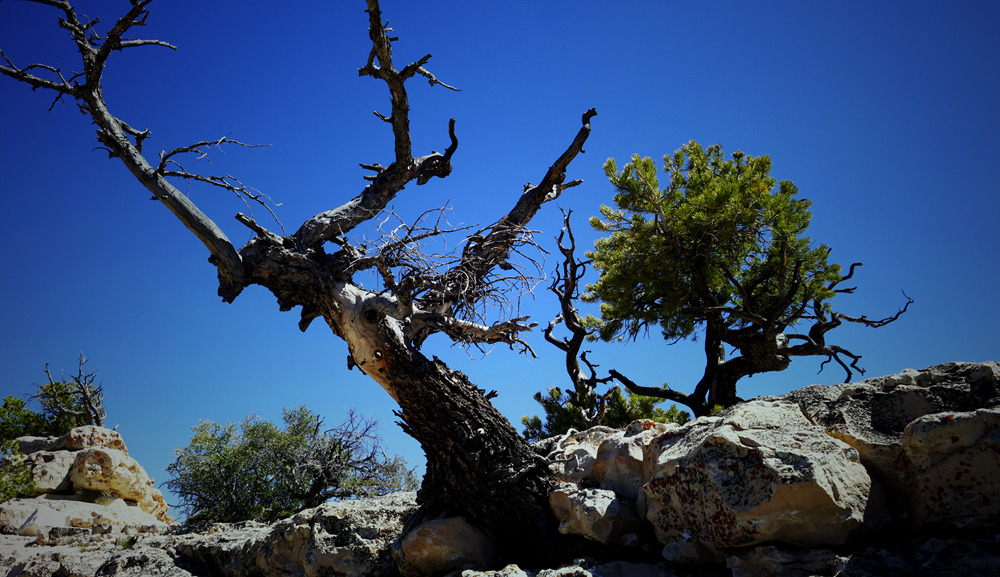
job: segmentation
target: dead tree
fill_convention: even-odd
[[[293,234],[276,234],[242,213],[235,216],[256,235],[240,249],[169,179],[200,181],[235,192],[248,200],[261,201],[261,195],[231,177],[198,175],[184,168],[180,160],[214,145],[233,143],[229,139],[209,140],[171,150],[152,162],[142,152],[150,131],[114,115],[103,98],[101,80],[112,52],[152,45],[173,48],[168,42],[130,38],[133,28],[146,24],[148,0],[130,0],[131,8],[103,33],[93,21],[79,15],[68,0],[32,0],[60,11],[59,25],[70,32],[82,61],[82,71],[70,76],[47,64],[17,65],[3,53],[0,73],[31,86],[52,91],[57,99],[73,99],[96,126],[101,147],[124,164],[139,182],[206,246],[218,274],[220,297],[231,303],[246,286],[257,284],[271,290],[284,312],[299,306],[301,331],[319,317],[349,346],[348,367],[356,367],[375,380],[399,405],[404,429],[419,441],[427,457],[427,471],[419,497],[428,515],[461,514],[493,533],[510,552],[541,552],[554,534],[554,523],[546,499],[552,482],[545,466],[511,425],[464,375],[421,353],[419,347],[429,334],[441,333],[460,343],[501,344],[528,351],[519,335],[535,326],[517,315],[487,323],[477,320],[476,309],[510,281],[511,255],[526,241],[529,222],[543,203],[556,199],[565,189],[581,182],[566,180],[566,170],[588,139],[593,108],[582,115],[582,126],[536,185],[527,185],[510,210],[492,225],[468,237],[454,263],[439,267],[410,267],[399,251],[419,241],[422,233],[403,234],[397,242],[382,243],[374,250],[364,250],[347,237],[352,230],[378,216],[408,183],[422,184],[448,176],[458,143],[454,120],[449,125],[446,151],[415,156],[411,139],[406,81],[416,76],[450,89],[426,69],[430,54],[400,67],[393,61],[392,42],[377,0],[367,0],[371,52],[358,73],[384,82],[392,99],[391,112],[375,114],[391,128],[395,150],[389,164],[362,164],[372,173],[362,191],[343,204],[307,219]],[[367,290],[353,279],[358,273],[374,270],[381,277],[383,290]]]
[[[58,381],[54,380],[47,364],[44,371],[49,382],[39,386],[37,394],[30,397],[41,405],[45,413],[57,418],[78,423],[103,427],[106,414],[103,404],[104,393],[102,382],[95,383],[97,372],[83,370],[87,360],[82,352],[79,357],[78,371],[76,375],[71,375],[68,380],[64,376]]]
[[[557,239],[557,243],[563,258],[561,265],[555,271],[553,281],[549,288],[559,299],[561,312],[549,324],[544,332],[545,339],[564,352],[567,372],[574,386],[573,391],[567,391],[568,403],[577,409],[583,429],[599,425],[607,411],[608,400],[617,392],[617,386],[602,394],[596,394],[596,386],[611,381],[612,377],[598,378],[596,366],[586,358],[589,351],[582,350],[584,342],[594,331],[585,326],[574,303],[579,299],[579,282],[586,273],[587,261],[578,260],[575,256],[575,240],[570,223],[571,210],[563,213],[564,225]],[[557,338],[554,334],[555,329],[562,322],[572,336]],[[582,369],[581,362],[587,367],[587,373]]]

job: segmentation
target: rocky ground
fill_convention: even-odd
[[[136,489],[149,486],[131,464],[112,453],[116,467],[102,469],[97,458],[39,455],[49,451],[118,450],[114,436],[98,431],[74,433],[93,442],[85,448],[68,449],[66,440],[31,441],[44,450],[26,451],[52,491],[0,507],[0,576],[290,576],[361,575],[534,577],[807,576],[1000,575],[1000,367],[995,363],[950,363],[844,385],[807,387],[782,396],[755,399],[714,416],[679,426],[640,421],[623,430],[596,428],[538,444],[560,482],[549,501],[563,533],[587,540],[604,558],[570,560],[560,568],[503,567],[486,535],[462,518],[423,519],[403,535],[403,527],[418,508],[414,493],[402,493],[365,501],[330,502],[271,525],[252,523],[191,526],[172,523],[155,498]],[[87,485],[103,487],[104,502],[86,503]],[[112,470],[121,470],[128,483],[116,481]],[[108,476],[101,486],[84,478]]]

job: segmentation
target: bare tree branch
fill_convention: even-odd
[[[611,381],[613,377],[597,378],[597,366],[586,358],[589,351],[581,351],[584,341],[593,331],[585,327],[574,304],[579,297],[579,283],[585,273],[589,261],[578,261],[575,256],[575,241],[570,222],[572,211],[563,211],[563,226],[556,241],[563,258],[561,265],[555,269],[553,281],[549,288],[559,299],[561,312],[548,325],[544,332],[545,339],[565,353],[566,370],[575,387],[567,392],[568,403],[577,408],[583,424],[588,428],[599,425],[606,413],[608,400],[618,391],[616,386],[601,396],[595,393],[596,386]],[[553,333],[555,328],[561,321],[571,333],[571,338],[556,338]],[[579,362],[586,364],[590,374],[585,374]]]
[[[68,0],[30,0],[62,10],[60,26],[69,31],[81,57],[84,71],[67,81],[55,67],[39,65],[33,67],[53,72],[60,78],[59,82],[43,80],[27,72],[31,69],[17,69],[4,54],[8,66],[0,68],[0,72],[35,88],[41,87],[51,89],[76,99],[98,127],[98,139],[113,157],[119,158],[139,181],[179,219],[209,250],[212,256],[209,260],[218,267],[220,282],[220,294],[228,301],[233,300],[247,283],[247,274],[240,257],[235,248],[219,227],[183,194],[167,181],[141,154],[142,141],[149,136],[149,131],[139,131],[113,115],[104,101],[101,77],[106,62],[112,51],[134,46],[149,45],[173,46],[161,41],[123,39],[123,35],[133,26],[143,26],[148,14],[145,9],[150,0],[131,0],[132,8],[118,20],[104,37],[95,30],[96,20],[83,23]],[[75,78],[83,78],[84,84],[77,83]],[[129,140],[129,136],[135,137],[135,143]]]
[[[590,133],[590,120],[598,113],[593,108],[583,114],[583,125],[569,146],[548,170],[539,185],[527,187],[511,211],[488,229],[484,235],[471,237],[462,257],[462,262],[448,273],[443,280],[449,295],[459,294],[464,286],[478,286],[492,270],[507,261],[511,251],[519,243],[528,223],[543,203],[554,200],[567,188],[578,185],[581,181],[573,181],[564,184],[567,166],[577,155],[584,152],[583,147]]]
[[[688,395],[672,389],[664,387],[649,387],[639,385],[629,379],[616,370],[613,369],[609,371],[610,376],[622,383],[631,393],[643,396],[665,399],[677,403],[681,403],[695,410],[695,415],[699,414],[699,408],[703,406],[704,402],[695,395]]]
[[[97,375],[96,371],[85,372],[84,368],[87,360],[81,351],[77,374],[71,376],[68,382],[64,375],[59,382],[54,380],[47,364],[44,370],[49,382],[40,387],[37,394],[31,397],[39,402],[47,413],[65,418],[78,419],[86,424],[103,427],[106,414],[103,404],[103,387],[101,383],[94,384]]]
[[[895,321],[908,310],[909,305],[914,303],[914,300],[910,297],[904,291],[903,296],[908,300],[903,307],[899,308],[895,314],[878,320],[872,320],[863,315],[859,317],[853,317],[839,312],[833,314],[838,318],[846,321],[865,325],[869,327],[876,328],[882,327]]]
[[[412,180],[416,180],[418,185],[426,183],[433,177],[444,177],[451,173],[451,157],[457,148],[454,118],[449,121],[450,144],[444,154],[434,153],[418,158],[413,158],[409,124],[409,101],[404,81],[418,73],[430,79],[431,85],[438,84],[450,89],[454,88],[439,81],[422,66],[429,60],[430,54],[398,71],[393,65],[391,44],[394,39],[387,34],[389,30],[383,22],[377,0],[367,0],[369,19],[369,34],[373,46],[365,66],[359,69],[359,75],[380,79],[386,83],[391,95],[392,111],[389,117],[376,112],[379,118],[391,124],[393,130],[395,158],[391,164],[384,168],[377,164],[362,166],[367,167],[379,166],[378,172],[362,193],[350,201],[334,209],[323,212],[306,221],[295,234],[296,239],[305,246],[315,247],[338,236],[342,236],[382,211],[403,187]]]
[[[452,316],[426,311],[418,311],[413,314],[414,321],[444,333],[457,342],[490,344],[507,343],[513,351],[516,347],[522,352],[537,356],[529,345],[518,337],[519,333],[532,330],[538,323],[523,323],[529,317],[516,317],[508,320],[495,323],[489,326],[459,319]]]
[[[169,178],[178,178],[201,182],[233,192],[245,205],[252,215],[253,211],[250,203],[253,202],[263,207],[268,212],[284,233],[284,228],[271,206],[280,206],[267,195],[255,188],[243,184],[240,180],[229,174],[223,175],[205,175],[188,171],[175,157],[184,154],[197,154],[195,161],[206,159],[209,153],[204,148],[211,146],[219,148],[224,144],[231,144],[248,148],[258,148],[270,146],[261,144],[247,144],[224,136],[214,141],[202,141],[186,146],[176,148],[168,152],[164,151],[160,153],[160,162],[156,169],[157,174]],[[141,150],[141,139],[149,135],[149,130],[136,134],[137,149]]]

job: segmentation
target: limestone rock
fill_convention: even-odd
[[[120,434],[116,431],[100,427],[88,425],[75,428],[64,435],[60,440],[63,450],[77,451],[90,448],[102,447],[117,450],[127,454],[126,446]]]
[[[904,429],[915,420],[929,414],[966,412],[1000,405],[1000,366],[996,362],[974,363],[953,362],[929,367],[919,371],[907,369],[897,374],[832,386],[815,385],[794,391],[781,397],[768,397],[761,400],[788,399],[797,403],[810,420],[825,428],[828,434],[847,443],[858,450],[861,460],[873,478],[886,488],[891,506],[898,518],[918,523],[922,514],[916,511],[922,507],[911,486],[916,471],[902,445],[901,439]]]
[[[492,567],[499,562],[499,553],[495,544],[483,531],[471,524],[462,517],[450,517],[423,521],[392,547],[392,552],[401,574],[407,577],[428,577],[457,569],[478,569]]]
[[[614,491],[618,496],[636,503],[641,516],[645,514],[645,495],[641,488],[654,472],[649,464],[649,445],[652,440],[669,431],[680,431],[681,427],[676,424],[659,423],[648,420],[639,420],[628,425],[622,433],[606,437],[599,446],[593,467],[593,478],[601,488]]]
[[[944,522],[963,528],[980,528],[1000,524],[1000,407],[963,413],[940,413],[923,416],[911,422],[902,433],[901,444],[915,471],[911,480],[914,521],[919,525]]]
[[[557,487],[550,496],[550,504],[554,513],[560,524],[559,533],[580,535],[604,544],[619,544],[629,546],[640,545],[640,536],[643,531],[643,525],[631,502],[621,499],[614,491],[592,488],[583,488],[571,483],[564,483]]]
[[[94,575],[98,577],[193,577],[198,573],[189,572],[186,567],[180,566],[175,558],[166,550],[147,547],[137,551],[122,551],[114,554],[101,564]]]
[[[43,451],[53,452],[64,449],[62,437],[42,437],[27,436],[14,439],[21,453],[25,455],[32,453]]]
[[[178,556],[193,564],[207,568],[208,574],[235,577],[252,575],[317,577],[378,575],[392,564],[390,545],[398,538],[404,522],[416,509],[416,495],[411,492],[393,494],[368,500],[326,503],[269,526],[261,523],[217,524],[206,534],[195,535],[172,545]]]
[[[870,478],[859,461],[857,451],[828,435],[805,419],[797,404],[786,401],[754,401],[736,406],[717,418],[701,418],[687,425],[683,436],[669,430],[650,444],[657,449],[656,472],[643,488],[647,495],[647,519],[652,522],[664,549],[664,558],[677,561],[721,561],[723,549],[778,540],[802,544],[841,544],[862,527],[870,489]]]
[[[49,530],[53,527],[62,526],[66,526],[66,516],[60,514],[56,511],[47,507],[38,507],[33,510],[16,529],[16,534],[22,536],[29,536],[42,537],[48,534]]]
[[[849,558],[825,549],[798,549],[768,545],[758,547],[727,556],[726,565],[732,572],[732,577],[828,576],[832,577],[840,574],[846,566]]]
[[[445,577],[683,577],[687,577],[688,573],[671,571],[663,564],[649,564],[624,561],[614,561],[607,563],[599,564],[587,559],[580,559],[571,564],[562,566],[554,569],[526,570],[512,564],[498,570],[490,570],[484,571],[474,570],[454,571]],[[706,572],[698,572],[702,576],[711,574]]]
[[[70,476],[75,492],[90,491],[115,495],[127,500],[136,502],[142,510],[156,517],[162,521],[169,522],[168,509],[161,492],[155,488],[152,480],[138,463],[121,450],[102,447],[92,447],[77,452]]]
[[[70,496],[47,495],[43,498],[25,499],[14,499],[0,505],[0,533],[39,536],[45,536],[54,527],[72,527],[85,528],[93,532],[107,532],[120,534],[131,530],[135,532],[161,531],[167,529],[165,523],[134,506],[129,506],[121,499],[109,499],[102,503],[91,503],[80,501],[78,497]]]
[[[576,432],[557,439],[553,446],[546,447],[547,458],[551,461],[550,468],[558,480],[569,482],[578,482],[592,477],[598,449],[603,440],[614,435],[621,435],[621,431],[605,427],[594,427],[581,432]]]
[[[0,574],[7,576],[34,577],[94,576],[106,558],[93,548],[82,549],[79,545],[67,545],[38,547],[33,538],[4,535],[0,537]]]
[[[24,461],[31,471],[36,493],[58,493],[67,492],[72,489],[72,483],[69,475],[75,460],[75,454],[67,451],[38,451],[25,455]]]

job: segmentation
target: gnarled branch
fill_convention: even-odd
[[[431,56],[427,55],[399,71],[393,66],[391,42],[395,39],[388,35],[388,29],[383,21],[377,0],[367,0],[369,19],[369,34],[373,45],[365,66],[359,69],[359,75],[373,77],[384,81],[390,91],[392,110],[389,117],[376,112],[377,117],[391,124],[393,130],[395,158],[387,167],[382,168],[380,164],[361,165],[366,168],[378,167],[377,173],[361,194],[343,205],[316,215],[305,222],[295,234],[297,241],[308,247],[316,247],[348,232],[381,212],[410,181],[416,180],[418,185],[426,183],[432,177],[444,177],[451,173],[451,158],[458,146],[454,118],[449,123],[450,144],[444,154],[434,153],[418,158],[413,158],[409,121],[409,103],[404,81],[418,73],[431,79],[431,85],[438,84],[450,89],[454,88],[438,80],[423,67]]]
[[[0,68],[0,72],[35,88],[42,87],[73,97],[99,128],[98,139],[112,157],[120,159],[132,173],[154,197],[162,202],[211,251],[210,261],[218,267],[220,282],[220,294],[227,301],[232,301],[247,284],[247,275],[240,256],[222,230],[182,193],[167,181],[143,156],[141,151],[142,141],[149,136],[149,132],[135,129],[112,114],[104,101],[101,78],[106,62],[112,51],[131,47],[148,45],[173,46],[161,41],[124,39],[124,35],[131,27],[144,25],[148,14],[145,9],[150,0],[132,0],[132,8],[118,20],[104,37],[95,30],[96,19],[85,23],[79,18],[73,6],[66,0],[30,0],[62,10],[60,26],[70,31],[83,65],[83,72],[68,80],[55,68],[42,65],[19,69],[4,55],[8,66]],[[60,78],[59,82],[42,79],[27,72],[34,67],[52,72]],[[84,78],[84,84],[77,83],[76,78]]]

